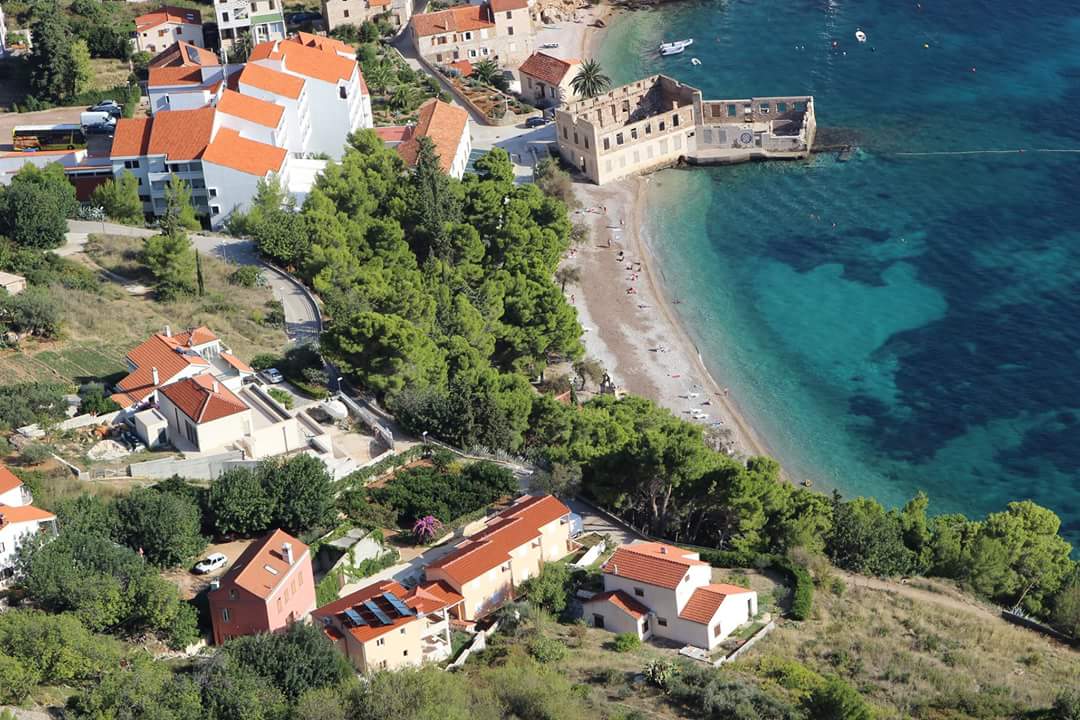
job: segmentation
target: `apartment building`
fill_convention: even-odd
[[[176,42],[181,41],[199,47],[204,47],[203,31],[201,14],[194,9],[168,6],[163,6],[156,11],[135,17],[135,30],[132,36],[132,42],[136,50],[151,53],[158,53]]]
[[[219,645],[235,637],[283,630],[293,623],[303,621],[315,607],[315,586],[309,547],[280,529],[250,545],[237,559],[221,579],[211,583],[208,599],[212,621],[214,643]]]
[[[386,17],[394,26],[400,28],[407,25],[413,13],[413,0],[322,0],[321,6],[322,14],[328,31],[346,25],[360,26],[366,21],[373,21],[382,16]]]
[[[557,107],[565,103],[578,99],[571,88],[571,82],[577,73],[581,63],[580,59],[563,59],[538,51],[528,57],[518,70],[522,95],[537,107],[544,108]]]
[[[425,568],[426,582],[442,582],[463,599],[458,611],[462,620],[472,621],[513,599],[517,587],[526,580],[539,574],[545,562],[561,560],[577,546],[571,537],[571,510],[554,496],[522,496],[506,509],[481,521],[479,531],[470,535],[446,555]]]
[[[55,535],[57,531],[56,516],[49,512],[33,506],[32,495],[19,478],[6,467],[0,464],[0,587],[6,585],[14,575],[17,552],[22,543],[38,534]]]
[[[359,672],[390,670],[445,660],[451,656],[450,620],[465,600],[443,582],[428,582],[407,591],[395,581],[385,580],[370,585],[315,610],[312,614],[313,620]]]
[[[218,95],[226,79],[225,69],[215,53],[183,41],[178,41],[154,57],[148,65],[147,93],[149,97],[151,114],[163,111],[196,109],[210,104]]]
[[[249,35],[253,46],[261,42],[284,39],[286,35],[286,27],[283,12],[283,0],[214,0],[214,6],[222,49],[228,55],[236,41],[243,35]]]
[[[527,0],[491,0],[477,5],[463,5],[436,12],[414,15],[410,23],[411,39],[418,53],[430,63],[444,65],[460,60],[479,61],[490,59],[505,67],[516,67],[533,52],[535,31]]]
[[[720,164],[762,159],[801,159],[809,156],[817,129],[812,96],[769,97],[731,100],[703,100],[700,91],[665,75],[657,75],[616,88],[595,98],[577,100],[556,111],[557,142],[561,156],[597,185],[683,161],[695,164]]]
[[[642,640],[655,636],[707,650],[713,649],[738,627],[757,615],[757,593],[749,589],[727,584],[711,583],[712,567],[695,552],[657,542],[638,542],[619,547],[603,567],[604,590],[584,603],[585,619],[595,627],[608,629],[616,633],[632,632]]]
[[[468,164],[472,148],[469,116],[465,110],[432,98],[419,107],[416,125],[400,127],[400,134],[395,134],[396,128],[379,128],[381,138],[397,138],[396,148],[408,167],[415,166],[421,137],[429,137],[432,141],[442,170],[452,177],[461,179]]]

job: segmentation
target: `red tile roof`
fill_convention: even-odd
[[[177,110],[158,113],[153,119],[148,154],[155,155],[166,155],[169,160],[190,160],[200,158],[210,140],[213,128],[214,109],[209,107],[190,110]]]
[[[494,516],[487,524],[486,529],[468,538],[456,546],[454,550],[428,566],[441,569],[455,582],[462,585],[501,565],[509,560],[511,551],[539,537],[541,528],[569,514],[571,510],[554,496],[524,496],[513,505]]]
[[[196,46],[181,40],[179,40],[152,58],[148,64],[149,68],[192,66],[221,66],[220,60],[214,52]]]
[[[228,364],[240,372],[253,374],[255,371],[248,365],[230,353],[221,352],[220,357]]]
[[[709,624],[727,596],[741,594],[751,593],[751,590],[728,584],[709,584],[695,590],[678,616],[689,621],[701,624]]]
[[[217,111],[271,128],[277,128],[280,123],[284,110],[284,106],[237,92],[232,90],[226,89],[217,105]]]
[[[216,136],[207,148],[203,156],[203,161],[226,167],[259,177],[263,177],[270,172],[280,172],[284,164],[287,153],[286,149],[244,138],[237,131],[222,127],[218,131]]]
[[[342,615],[340,622],[347,632],[362,643],[372,640],[418,619],[416,614],[400,614],[392,603],[382,596],[387,592],[416,612],[430,613],[461,603],[464,599],[443,582],[429,582],[408,592],[394,580],[384,580],[372,584],[315,610],[311,616],[316,620]],[[350,609],[358,613],[366,621],[364,625],[355,626],[341,614]],[[373,603],[390,621],[389,625],[382,623],[376,614],[365,607],[365,602]],[[342,633],[331,625],[324,625],[324,631],[333,639],[340,637]]]
[[[211,595],[226,592],[232,587],[238,587],[264,600],[270,598],[277,587],[286,577],[289,570],[301,562],[306,562],[310,565],[308,554],[309,547],[282,530],[277,529],[258,541],[248,546],[221,579],[219,589],[211,591]],[[283,552],[283,543],[290,543],[292,547],[293,565],[286,562]]]
[[[22,481],[4,465],[0,464],[0,495],[23,485]]]
[[[437,12],[413,15],[411,22],[415,36],[422,37],[435,35],[451,32],[460,32],[495,27],[488,8],[482,5],[464,5]]]
[[[266,41],[254,47],[248,59],[249,63],[264,61],[282,61],[284,70],[293,73],[331,83],[350,79],[357,66],[356,60],[347,60],[332,49],[323,49],[291,39],[280,41]]]
[[[524,9],[528,7],[528,0],[490,0],[491,9],[495,12],[500,12]]]
[[[196,376],[182,379],[160,388],[159,393],[165,397],[182,412],[198,424],[209,422],[249,410],[248,406],[227,388],[207,372]]]
[[[130,157],[146,155],[148,149],[151,126],[151,118],[122,118],[118,120],[113,139],[111,155],[115,157]]]
[[[376,135],[385,143],[396,145],[407,140],[411,137],[413,129],[411,126],[385,126],[373,128]]]
[[[616,590],[597,594],[584,603],[586,604],[607,602],[628,615],[637,619],[644,617],[650,612],[649,609],[622,590]]]
[[[218,339],[206,326],[201,326],[190,331],[168,336],[156,334],[126,354],[126,358],[137,368],[116,384],[120,391],[111,398],[125,409],[148,396],[158,387],[165,384],[182,371],[191,366],[209,366],[208,362],[191,348],[192,345],[199,346]],[[153,368],[158,370],[158,384],[153,383]]]
[[[148,87],[154,87],[177,85],[200,85],[203,81],[202,71],[200,67],[184,66],[165,67],[151,68],[148,74]]]
[[[200,12],[192,9],[169,6],[162,6],[159,10],[135,17],[136,30],[140,32],[150,29],[164,23],[187,24],[201,25],[202,21]]]
[[[56,516],[52,513],[31,505],[16,506],[0,505],[0,528],[10,524],[34,521],[54,520]]]
[[[240,74],[237,82],[245,84],[279,95],[293,99],[299,98],[304,86],[304,79],[265,67],[249,61]]]
[[[356,51],[351,45],[334,38],[326,37],[300,31],[292,40],[306,46],[314,47],[321,50],[347,54],[351,57],[355,57]],[[375,5],[369,0],[369,4]]]
[[[449,63],[449,67],[455,69],[460,73],[462,77],[469,77],[473,71],[472,63],[466,59],[459,60]]]
[[[446,172],[450,170],[469,121],[468,113],[463,109],[432,98],[419,107],[417,124],[409,139],[397,147],[398,151],[407,165],[411,166],[415,164],[419,150],[419,138],[426,136],[431,138],[440,161],[441,168]]]
[[[519,71],[553,86],[560,85],[572,68],[578,65],[580,61],[576,59],[563,60],[541,52],[536,52],[529,56],[520,67]]]
[[[697,558],[697,554],[677,547],[660,543],[642,542],[629,545],[620,546],[604,565],[605,573],[668,589],[675,589],[686,574],[689,567],[709,564]]]

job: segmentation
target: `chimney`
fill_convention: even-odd
[[[659,552],[662,556],[667,554],[667,547],[662,545],[659,548]]]
[[[282,546],[282,553],[283,557],[287,564],[291,566],[293,564],[293,560],[292,545],[288,542],[284,542]]]
[[[171,337],[171,327],[167,324],[164,328],[164,336],[167,337]]]
[[[217,380],[214,380],[212,384],[212,391],[214,394],[218,394],[219,390],[219,384]]]
[[[152,367],[151,371],[152,373],[152,384],[156,386],[159,384],[159,373],[157,367]]]

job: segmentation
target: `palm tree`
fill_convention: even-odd
[[[472,66],[472,70],[471,77],[481,83],[488,85],[492,85],[495,77],[498,73],[498,67],[491,59],[486,59]]]
[[[412,87],[405,85],[398,85],[395,89],[390,100],[390,105],[397,110],[404,111],[408,110],[413,100],[413,96]]]
[[[366,82],[375,91],[380,94],[384,93],[392,81],[392,69],[386,61],[374,63],[365,75]]]
[[[609,89],[611,85],[611,80],[604,72],[598,61],[590,58],[582,63],[578,72],[571,81],[571,87],[575,94],[582,98],[593,98]]]

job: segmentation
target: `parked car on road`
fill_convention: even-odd
[[[287,25],[291,27],[306,24],[304,23],[314,22],[322,19],[321,13],[306,11],[288,13],[285,17]]]
[[[534,116],[528,118],[525,122],[525,128],[534,128],[541,127],[547,124],[550,120],[545,116]]]
[[[227,556],[222,553],[212,553],[196,565],[194,569],[197,574],[208,574],[225,566],[228,561]]]
[[[260,373],[260,377],[266,382],[270,384],[275,384],[283,382],[284,378],[282,374],[275,368],[268,368]]]

